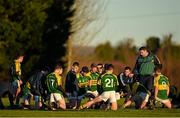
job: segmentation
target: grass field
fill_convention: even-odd
[[[171,109],[171,110],[164,108],[157,108],[154,110],[136,110],[132,108],[127,108],[129,109],[124,109],[122,110],[120,109],[116,111],[107,110],[109,111],[99,110],[93,110],[87,109],[89,110],[85,110],[77,111],[79,110],[73,111],[75,110],[57,111],[47,111],[29,110],[0,110],[0,117],[11,117],[15,116],[20,117],[180,117],[180,109]],[[4,102],[7,107],[8,103],[7,99],[3,99]]]

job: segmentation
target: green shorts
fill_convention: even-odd
[[[167,90],[159,90],[158,93],[157,97],[162,100],[167,100],[168,98],[167,94]]]
[[[162,103],[165,103],[171,101],[168,99],[164,99],[156,98],[156,100]]]

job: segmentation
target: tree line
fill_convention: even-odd
[[[170,35],[166,35],[161,38],[154,36],[152,36],[146,39],[145,44],[146,48],[147,46],[151,52],[152,53],[158,56],[163,66],[163,71],[170,79],[172,84],[177,86],[180,87],[180,83],[178,80],[179,77],[180,79],[180,72],[179,74],[180,64],[179,62],[180,58],[180,52],[179,54],[180,48],[180,44],[176,44],[178,43],[172,41],[173,36],[171,35],[173,34],[168,34]],[[112,46],[110,42],[107,42],[103,44],[99,44],[95,49],[96,58],[97,58],[102,61],[107,61],[111,60],[112,61],[119,61],[123,63],[132,67],[134,66],[136,58],[138,54],[138,47],[132,42],[135,40],[128,38],[121,41],[115,46]]]

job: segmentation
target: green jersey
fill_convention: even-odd
[[[78,89],[78,95],[82,95],[86,93],[88,86],[88,81],[89,81],[88,77],[84,76],[80,75],[82,74],[77,74],[76,76],[77,78],[79,91]]]
[[[56,76],[54,73],[52,73],[48,75],[46,81],[46,83],[49,93],[61,93],[62,94],[60,90],[58,88],[58,84]]]
[[[111,73],[107,72],[108,73],[103,74],[101,77],[100,81],[99,81],[102,88],[102,90],[103,92],[108,91],[115,91],[117,86],[119,85],[117,78],[117,76]]]
[[[97,89],[97,82],[99,78],[99,74],[97,73],[91,73],[90,76],[91,76],[90,81],[91,79],[91,86],[89,86],[89,90],[92,91],[96,91]]]
[[[157,57],[151,54],[150,54],[146,57],[139,56],[136,62],[135,69],[135,73],[142,75],[153,75],[155,65],[161,64],[160,63],[160,62]]]
[[[25,96],[31,93],[30,89],[31,89],[29,81],[28,83],[27,81],[23,88],[23,96]]]
[[[167,99],[168,99],[167,92],[169,88],[169,81],[167,77],[161,74],[160,74],[154,78],[154,86],[157,87],[158,87],[158,93],[157,97],[164,100]]]

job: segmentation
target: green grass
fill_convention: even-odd
[[[122,109],[124,110],[118,109],[117,111],[113,111],[109,110],[108,111],[100,110],[92,110],[88,109],[88,110],[75,111],[71,110],[61,111],[47,111],[29,110],[0,110],[0,117],[6,116],[9,117],[15,116],[22,117],[58,117],[152,117],[150,116],[157,117],[180,117],[180,109],[171,109],[171,110],[164,108],[157,108],[154,110],[136,110],[132,108],[127,108],[129,109]],[[8,103],[7,99],[3,99],[4,102],[7,107]],[[123,101],[119,101],[120,104]]]

